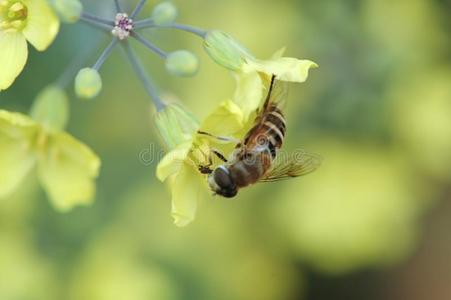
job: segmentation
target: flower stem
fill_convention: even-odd
[[[100,23],[94,20],[87,18],[81,15],[80,20],[92,26],[105,31],[111,31],[112,29],[113,28],[109,26],[102,23]]]
[[[91,47],[87,47],[81,50],[76,56],[70,63],[68,67],[64,70],[62,74],[55,83],[57,86],[63,89],[67,88],[77,73],[80,69],[85,63],[88,58],[93,54],[93,51],[97,49],[99,45],[99,41],[95,41]]]
[[[133,37],[145,46],[160,56],[161,58],[166,59],[167,57],[167,53],[162,50],[149,41],[147,40],[141,35],[136,32],[131,32],[132,37]]]
[[[122,11],[121,6],[119,2],[119,0],[114,0],[115,5],[117,13],[123,12]]]
[[[168,27],[172,28],[188,32],[192,33],[204,39],[206,36],[207,35],[207,31],[194,27],[189,25],[179,24],[173,24]]]
[[[111,53],[112,51],[119,41],[117,38],[114,38],[108,46],[101,55],[97,61],[92,68],[98,71],[104,63]]]
[[[144,28],[153,27],[155,26],[152,18],[147,18],[149,19],[145,19],[134,22],[134,28],[136,29],[140,29]]]
[[[82,17],[86,19],[88,19],[95,22],[106,25],[113,27],[114,26],[114,22],[110,20],[105,19],[91,14],[86,12],[83,12],[81,16]]]
[[[135,23],[135,29],[154,28],[170,28],[179,30],[191,33],[196,35],[204,39],[207,34],[207,31],[202,29],[197,28],[193,26],[182,24],[175,23],[173,24],[159,26],[154,24],[153,20],[151,19],[145,19],[147,20],[142,20]]]
[[[141,81],[142,81],[147,92],[151,98],[155,106],[157,111],[161,111],[166,106],[159,96],[158,93],[149,76],[145,71],[141,63],[131,47],[127,41],[123,45],[128,58],[131,64]]]
[[[141,11],[147,0],[140,0],[140,2],[139,2],[134,10],[130,16],[131,19],[134,19]]]

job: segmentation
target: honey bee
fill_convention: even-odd
[[[230,159],[226,159],[219,151],[213,150],[210,151],[225,163],[213,169],[209,168],[213,165],[211,156],[209,156],[209,165],[199,166],[199,171],[203,174],[208,175],[208,184],[214,193],[227,198],[235,197],[240,189],[259,182],[271,182],[306,175],[316,170],[321,164],[321,156],[304,152],[277,160],[277,155],[283,144],[286,132],[286,122],[281,108],[281,104],[286,96],[286,86],[276,80],[275,76],[272,77],[267,96],[262,108],[258,110],[253,126],[247,133],[242,141],[238,141]],[[224,141],[233,141],[233,139],[215,136],[206,132],[199,131],[198,134],[207,136]]]

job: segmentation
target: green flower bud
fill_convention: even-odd
[[[204,43],[204,47],[209,56],[217,63],[222,66],[228,69],[235,71],[239,70],[242,66],[246,59],[253,59],[253,57],[248,50],[237,41],[227,34],[221,31],[213,30],[208,32],[205,38]]]
[[[184,50],[180,50],[171,53],[167,56],[166,61],[166,68],[170,74],[177,76],[186,77],[192,76],[196,74],[199,68],[199,61],[197,57],[192,53],[188,51]]]
[[[80,70],[76,77],[75,82],[75,91],[78,97],[82,98],[89,99],[96,97],[100,92],[102,88],[102,80],[97,70],[90,68],[85,68]]]
[[[63,89],[56,86],[47,86],[44,90],[40,92],[33,104],[31,111],[31,116],[36,122],[41,123],[44,127],[59,130],[64,130],[67,124],[68,119],[69,109],[68,99],[66,94]]]
[[[83,6],[81,2],[78,0],[54,0],[53,4],[55,9],[58,13],[62,21],[69,23],[74,23],[78,21],[81,15],[83,10]]]
[[[177,9],[173,3],[169,2],[164,2],[155,6],[152,12],[152,19],[156,25],[161,26],[168,25],[172,23],[176,20],[178,13]]]
[[[195,117],[178,104],[168,104],[167,106],[156,114],[155,121],[156,126],[159,133],[164,142],[169,149],[173,149],[185,142],[190,140],[199,127],[199,123]]]

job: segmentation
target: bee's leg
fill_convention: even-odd
[[[207,155],[205,152],[201,151],[201,152],[207,160],[208,158],[208,164],[206,165],[200,165],[199,164],[198,169],[200,173],[205,175],[213,173],[213,171],[211,168],[212,164],[213,166],[213,161],[211,155]]]
[[[219,159],[226,163],[228,162],[228,161],[223,154],[216,149],[212,148],[214,149],[211,149],[211,152],[216,155]]]
[[[200,131],[196,132],[201,135],[204,135],[209,137],[214,138],[220,141],[231,143],[237,143],[241,142],[239,140],[232,137],[230,137],[216,136],[206,132]]]
[[[200,165],[198,168],[198,169],[201,174],[208,175],[213,173],[213,170],[208,166],[204,166]]]

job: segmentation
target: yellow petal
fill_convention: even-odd
[[[257,71],[250,70],[250,72],[244,72],[236,73],[235,76],[237,83],[237,87],[233,98],[235,103],[240,107],[243,113],[243,118],[244,122],[247,122],[249,118],[260,106],[262,100],[263,92],[263,86],[262,81],[260,76]]]
[[[186,142],[179,145],[173,150],[166,154],[163,158],[159,163],[157,167],[156,174],[158,179],[163,182],[168,178],[173,175],[177,173],[180,169],[187,157],[191,148],[192,142]]]
[[[27,24],[22,32],[26,38],[37,50],[42,51],[46,50],[55,38],[59,30],[60,23],[58,18],[46,0],[28,0],[23,2],[27,7],[28,11]]]
[[[0,197],[7,196],[15,190],[33,166],[35,161],[35,157],[32,151],[31,144],[38,130],[38,126],[32,120],[25,116],[17,113],[11,113],[6,111],[0,110]]]
[[[100,164],[99,158],[85,145],[66,133],[54,133],[49,136],[49,141],[44,153],[39,157],[38,166],[39,178],[53,205],[60,211],[67,211],[79,204],[91,204],[93,200],[95,192],[95,180],[98,175]]]
[[[26,41],[24,37],[21,33],[15,32],[3,33],[0,29],[0,91],[6,89],[13,83],[16,78],[22,71],[24,67],[27,60],[28,55],[28,51]]]
[[[276,58],[269,60],[265,61],[261,60],[248,60],[243,69],[243,70],[248,72],[253,70],[270,75],[274,74],[278,80],[292,82],[303,82],[307,80],[309,69],[318,67],[317,64],[309,60],[301,60],[293,58],[283,57]]]
[[[172,177],[171,177],[169,186],[171,190],[172,198],[172,216],[174,219],[175,226],[184,227],[194,220],[201,191],[202,185],[202,178],[193,166],[185,163],[181,167],[178,173]]]
[[[244,116],[243,112],[237,104],[230,100],[228,100],[221,103],[217,109],[204,120],[201,126],[201,131],[203,131],[214,135],[225,136],[233,136],[243,128],[244,120]]]

